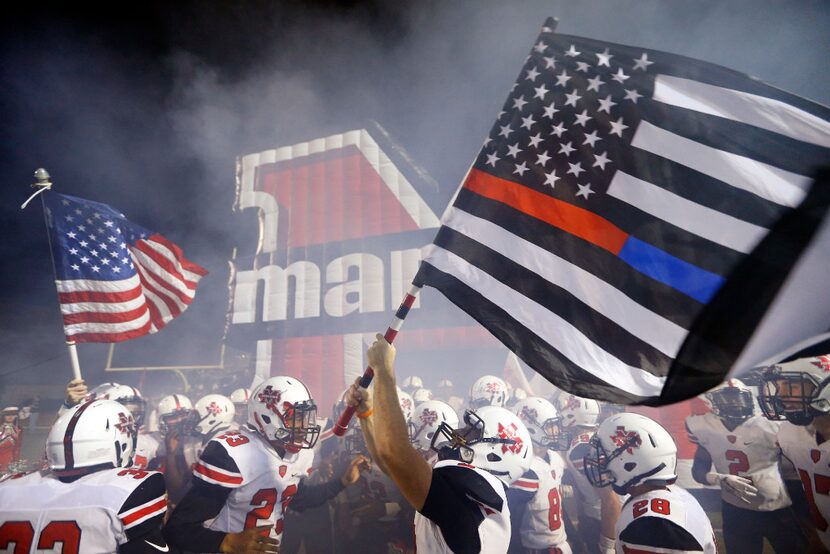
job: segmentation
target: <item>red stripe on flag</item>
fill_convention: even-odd
[[[200,463],[196,463],[193,468],[195,472],[199,473],[213,480],[229,484],[242,484],[243,480],[242,476],[234,476],[216,471],[209,468]]]
[[[152,321],[150,321],[140,328],[124,332],[114,333],[79,333],[65,336],[67,340],[79,343],[96,342],[112,343],[125,341],[149,334],[153,325]]]
[[[156,502],[137,511],[133,512],[121,517],[121,519],[125,527],[137,521],[146,516],[155,512],[161,512],[166,510],[167,503],[166,498],[160,497]]]
[[[135,248],[139,250],[150,258],[173,277],[184,284],[188,289],[195,290],[197,284],[188,280],[184,277],[178,269],[167,257],[155,250],[150,246],[144,240],[140,240],[135,244]]]
[[[192,300],[192,298],[174,286],[171,282],[172,278],[156,273],[144,265],[143,268],[150,277],[160,286],[170,293],[169,295],[173,296],[183,303],[188,305]]]
[[[151,240],[160,243],[174,253],[175,256],[184,269],[199,275],[203,277],[209,273],[206,269],[192,262],[185,258],[182,251],[178,246],[159,234],[155,234],[150,236],[147,240]]]
[[[65,304],[85,302],[103,302],[112,303],[125,302],[139,297],[142,293],[141,286],[137,286],[127,291],[117,292],[84,291],[72,292],[64,292],[58,294],[60,303]]]
[[[89,323],[122,323],[132,321],[138,319],[148,311],[146,304],[132,310],[123,312],[84,312],[64,315],[63,320],[65,325]]]
[[[475,193],[504,204],[609,251],[617,255],[628,237],[626,233],[607,220],[589,211],[533,190],[520,184],[492,176],[473,168],[464,184],[465,188]]]
[[[157,288],[150,284],[147,278],[147,270],[142,266],[136,265],[142,286],[158,297],[170,311],[172,317],[177,317],[181,312],[181,311],[172,299],[168,298],[166,294],[160,292]],[[159,311],[159,322],[154,322],[159,329],[167,324]],[[148,302],[155,305],[155,301],[148,297]]]

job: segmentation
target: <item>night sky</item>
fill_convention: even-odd
[[[438,181],[448,201],[478,149],[546,16],[560,17],[559,32],[663,50],[722,64],[823,104],[830,103],[827,46],[830,42],[830,4],[824,2],[698,0],[694,2],[633,0],[492,2],[488,1],[378,2],[156,2],[110,4],[108,8],[21,6],[4,18],[0,35],[0,82],[2,217],[0,310],[1,388],[10,383],[66,382],[70,375],[40,205],[20,211],[36,168],[47,167],[58,191],[110,204],[141,225],[159,231],[182,247],[189,258],[210,270],[191,308],[159,335],[135,340],[117,364],[216,363],[226,300],[227,262],[233,247],[253,240],[256,222],[252,214],[232,215],[236,156],[362,127],[367,120],[376,120]],[[104,345],[81,345],[81,364],[90,380],[103,380]]]

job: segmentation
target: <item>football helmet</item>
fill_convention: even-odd
[[[454,409],[446,403],[438,400],[429,400],[416,405],[414,410],[413,421],[414,430],[412,434],[412,441],[418,449],[424,452],[429,452],[432,439],[439,426],[445,422],[453,429],[457,428],[459,424],[459,419]]]
[[[432,439],[431,448],[437,452],[440,460],[451,459],[471,464],[493,474],[509,486],[529,469],[533,457],[530,434],[518,416],[503,407],[495,406],[484,406],[475,411],[467,410],[463,418],[466,427],[456,430],[445,422],[441,423]]]
[[[402,383],[402,388],[409,392],[409,391],[413,391],[419,388],[423,388],[423,383],[422,379],[418,376],[413,375],[405,378]]]
[[[246,388],[238,388],[231,393],[229,397],[235,408],[235,415],[234,417],[237,422],[241,424],[247,422],[247,408],[250,395],[250,390]]]
[[[225,431],[230,427],[234,420],[235,412],[235,407],[232,401],[228,397],[218,394],[208,394],[197,401],[194,407],[195,416],[194,419],[194,430],[199,434],[207,436],[211,436],[221,431]]]
[[[144,423],[146,411],[146,402],[137,388],[128,385],[113,383],[106,383],[97,387],[90,392],[89,396],[93,399],[107,399],[116,401],[128,408],[134,417],[137,427],[141,428]]]
[[[427,401],[432,400],[433,396],[432,391],[426,388],[420,388],[415,390],[412,394],[412,399],[416,405]]]
[[[714,414],[722,419],[737,422],[744,422],[755,414],[755,400],[751,389],[740,380],[734,378],[730,378],[706,393],[701,397]]]
[[[408,428],[408,436],[411,443],[415,429],[413,421],[413,415],[415,403],[411,395],[401,389],[396,387],[400,407]]]
[[[365,440],[362,430],[359,426],[350,426],[348,429],[344,437],[344,446],[348,454],[353,455],[361,454],[364,455],[370,455]]]
[[[569,393],[563,393],[558,398],[558,406],[559,412],[562,418],[562,424],[564,428],[571,428],[577,426],[591,427],[592,428],[597,426],[601,408],[598,401],[591,399],[582,398]]]
[[[594,487],[602,487],[611,485],[617,494],[627,494],[630,487],[651,482],[670,484],[677,480],[676,469],[677,447],[672,437],[664,428],[654,421],[642,415],[634,413],[620,413],[611,416],[600,424],[590,442],[591,451],[584,459],[585,475]]]
[[[503,407],[507,401],[508,395],[508,388],[506,383],[497,376],[486,375],[476,380],[472,386],[470,392],[470,406],[473,411],[486,405]]]
[[[79,404],[69,409],[56,420],[48,435],[46,453],[49,468],[58,476],[72,476],[113,467],[128,467],[132,464],[137,438],[137,429],[133,416],[125,406],[113,400],[101,399]]]
[[[774,420],[787,420],[796,425],[802,426],[807,425],[817,416],[830,413],[830,355],[799,359],[791,362],[773,365],[763,371],[759,388],[759,404],[765,417]]]
[[[273,445],[294,453],[311,448],[315,445],[320,433],[320,427],[317,423],[316,414],[317,408],[306,386],[296,378],[284,376],[275,376],[264,381],[252,392],[248,406],[248,423]]]
[[[525,425],[530,435],[533,444],[542,448],[560,451],[565,451],[571,446],[572,434],[568,431],[562,430],[561,424],[562,420],[553,404],[541,397],[530,397],[516,403],[512,410]]]
[[[179,432],[187,432],[193,420],[193,406],[191,401],[187,396],[180,394],[174,394],[163,397],[159,402],[158,409],[158,424],[160,433],[165,436],[172,430]]]

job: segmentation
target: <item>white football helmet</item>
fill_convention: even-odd
[[[47,459],[49,467],[57,476],[70,476],[113,467],[128,467],[132,464],[137,438],[137,430],[133,416],[125,406],[112,400],[101,399],[79,404],[71,408],[59,417],[50,430],[47,440]]]
[[[412,394],[412,398],[416,405],[433,399],[433,395],[431,390],[426,388],[420,388],[415,390]]]
[[[611,485],[617,494],[627,494],[630,487],[651,482],[671,484],[677,480],[676,470],[677,448],[672,436],[656,422],[642,415],[634,413],[620,413],[611,416],[600,424],[590,442],[592,450],[584,459],[584,467],[586,476],[593,486],[600,487]]]
[[[402,383],[401,387],[407,391],[413,391],[419,388],[423,388],[423,383],[422,379],[418,376],[413,375],[405,378]]]
[[[705,393],[701,397],[711,410],[713,414],[725,420],[736,422],[742,422],[755,415],[755,401],[752,389],[736,378],[730,378],[719,385]]]
[[[187,396],[180,394],[174,394],[163,397],[159,402],[158,409],[158,422],[159,430],[162,435],[167,435],[171,430],[175,430],[179,432],[186,432],[193,419],[193,406],[191,401]]]
[[[415,429],[413,419],[414,408],[416,404],[411,395],[396,386],[396,388],[400,407],[408,428],[408,435],[411,442],[412,440]]]
[[[418,449],[424,452],[429,451],[432,439],[439,426],[445,422],[453,429],[457,428],[459,424],[458,416],[453,408],[444,402],[436,400],[429,400],[416,405],[414,412],[413,419],[414,430],[412,434],[412,441]]]
[[[312,448],[316,443],[321,429],[317,423],[316,414],[317,408],[306,386],[296,378],[284,376],[276,376],[263,381],[251,394],[248,407],[249,418],[248,423],[262,434],[272,445],[283,448],[289,452],[298,452],[302,449]]]
[[[211,436],[219,432],[229,429],[234,420],[235,412],[235,407],[233,403],[229,398],[219,394],[208,394],[197,401],[194,407],[195,415],[195,431],[199,434],[207,436]]]
[[[474,465],[495,475],[508,486],[526,472],[530,467],[533,457],[530,434],[518,416],[503,407],[495,406],[484,406],[475,411],[469,410],[464,413],[465,427],[455,430],[445,423],[441,424],[433,437],[431,448],[438,452],[439,459],[453,459]]]
[[[525,424],[531,437],[533,444],[542,448],[560,451],[568,450],[571,444],[572,436],[570,432],[562,430],[561,422],[562,420],[553,404],[541,397],[530,397],[519,402],[511,409]]]
[[[559,412],[562,418],[562,424],[564,428],[571,428],[577,426],[591,427],[592,428],[598,426],[598,420],[601,408],[598,401],[591,399],[582,398],[569,393],[562,393],[558,399],[558,406]]]
[[[758,402],[766,418],[774,420],[787,420],[796,425],[804,426],[812,422],[814,417],[830,413],[830,355],[799,359],[791,362],[773,365],[763,371],[759,389]]]
[[[250,390],[246,388],[238,388],[231,393],[229,398],[233,402],[235,410],[235,419],[238,423],[242,424],[247,422],[247,409],[250,396]]]
[[[128,408],[134,417],[137,427],[141,428],[144,423],[146,411],[146,402],[137,388],[128,385],[112,383],[106,383],[97,387],[90,392],[88,396],[94,399],[107,399],[116,401]]]
[[[470,395],[470,406],[472,410],[489,405],[503,407],[507,401],[508,395],[508,388],[506,383],[498,377],[489,375],[485,375],[475,381],[471,388]]]

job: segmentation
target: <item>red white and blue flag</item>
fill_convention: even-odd
[[[547,21],[473,166],[442,221],[442,226],[414,283],[434,287],[475,318],[534,369],[561,388],[578,395],[622,403],[665,404],[699,394],[721,381],[730,370],[745,368],[828,331],[830,304],[826,291],[815,289],[829,270],[827,256],[812,256],[815,271],[796,285],[794,268],[805,264],[824,222],[828,204],[828,183],[812,184],[817,169],[830,164],[830,110],[720,66],[671,54],[553,33],[554,20]],[[801,298],[781,297],[786,292],[800,291]]]
[[[47,191],[44,195],[44,205],[56,276],[56,282],[66,338],[76,342],[119,342],[156,332],[184,311],[193,300],[199,280],[208,273],[205,269],[186,259],[179,247],[159,234],[128,221],[123,214],[105,204]]]

